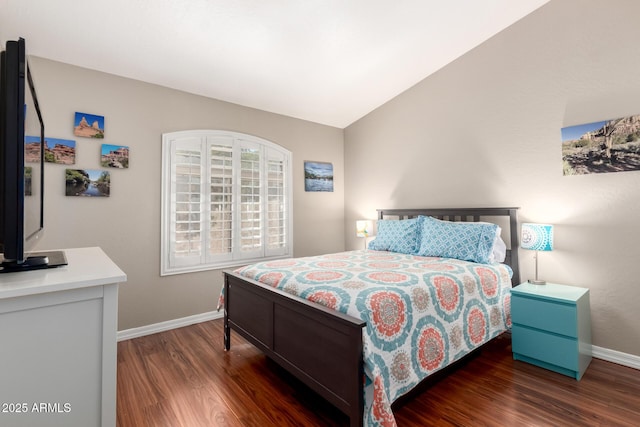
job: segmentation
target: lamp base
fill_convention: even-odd
[[[542,280],[537,280],[529,279],[528,282],[529,283],[537,285],[545,285],[546,283],[546,281]]]

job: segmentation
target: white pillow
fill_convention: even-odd
[[[506,245],[501,236],[501,230],[500,226],[497,226],[496,234],[492,251],[491,255],[489,257],[489,263],[503,263],[506,258]]]

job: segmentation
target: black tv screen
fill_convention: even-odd
[[[3,257],[0,272],[21,271],[51,267],[67,263],[60,252],[36,254],[31,252],[39,239],[44,228],[44,155],[46,147],[44,125],[33,78],[26,55],[25,39],[14,41],[8,41],[5,49],[1,54],[0,91],[0,248]],[[50,254],[55,258],[56,262],[50,262]],[[64,260],[59,260],[61,254]]]

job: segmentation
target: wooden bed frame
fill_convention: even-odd
[[[364,372],[362,330],[366,322],[246,278],[229,271],[224,271],[224,341],[225,351],[230,349],[230,329],[234,330],[340,410],[349,416],[351,427],[362,427],[364,404]],[[378,209],[378,219],[390,218],[407,219],[422,215],[452,221],[468,221],[477,222],[486,217],[508,217],[508,226],[500,225],[509,234],[504,240],[508,242],[507,257],[505,261],[513,270],[512,286],[519,284],[517,218],[517,208],[455,208],[451,209]]]

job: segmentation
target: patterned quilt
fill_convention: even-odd
[[[422,379],[455,361],[511,327],[510,308],[511,269],[502,264],[487,265],[445,258],[426,257],[370,250],[361,250],[320,256],[281,260],[254,264],[236,270],[239,274],[368,322],[363,333],[365,372],[366,376],[364,426],[396,426],[390,404],[417,385]]]

